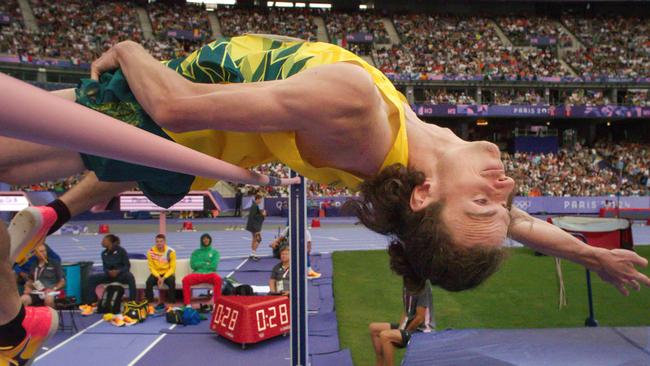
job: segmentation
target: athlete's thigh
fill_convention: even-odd
[[[39,183],[44,181],[61,179],[81,173],[85,171],[85,167],[79,153],[43,145],[35,144],[18,140],[0,137],[0,181],[16,185]],[[10,144],[13,148],[6,148],[6,144]]]
[[[16,177],[23,176],[21,180],[33,183],[39,182],[43,180],[61,178],[76,174],[81,172],[85,169],[78,153],[73,151],[31,142],[0,136],[0,172],[3,176]],[[75,98],[74,89],[65,89],[53,92],[51,93],[73,102]]]

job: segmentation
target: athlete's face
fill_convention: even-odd
[[[112,242],[106,237],[105,236],[102,240],[101,244],[103,248],[108,249],[110,249],[112,246]]]
[[[506,238],[510,221],[509,211],[513,196],[515,183],[512,178],[505,176],[504,166],[500,159],[500,152],[497,146],[488,142],[480,141],[464,143],[446,151],[438,160],[436,184],[432,187],[431,203],[440,199],[444,200],[444,207],[441,213],[441,218],[448,228],[454,241],[460,245],[474,246],[478,245],[489,246],[499,246],[503,244]]]
[[[165,239],[161,238],[156,238],[156,246],[158,249],[159,250],[163,250],[166,244]]]

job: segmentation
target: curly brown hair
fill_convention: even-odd
[[[347,201],[344,206],[344,210],[355,215],[363,225],[376,232],[391,237],[391,242],[388,249],[391,269],[397,274],[403,276],[405,286],[408,290],[416,292],[422,289],[428,279],[431,283],[450,291],[460,291],[476,287],[496,271],[505,258],[505,249],[485,246],[462,246],[454,242],[448,229],[440,217],[445,204],[444,200],[432,204],[421,211],[416,212],[411,209],[410,200],[414,188],[424,183],[426,177],[423,173],[399,164],[394,164],[363,183],[360,188],[362,198]]]

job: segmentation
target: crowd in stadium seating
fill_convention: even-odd
[[[485,93],[488,104],[505,105],[519,105],[523,104],[538,105],[542,105],[547,104],[540,93],[534,89],[521,90],[519,89],[500,89]],[[489,101],[490,96],[493,100]]]
[[[565,26],[576,35],[584,45],[577,50],[566,55],[569,64],[581,75],[596,77],[606,76],[629,77],[650,76],[650,25],[646,18],[617,16],[603,17],[598,16],[590,17],[577,17],[565,14],[561,19]]]
[[[606,90],[576,89],[561,90],[558,94],[551,95],[547,102],[543,90],[514,88],[508,89],[501,88],[497,89],[482,89],[482,95],[481,104],[498,105],[557,105],[561,104],[568,105],[601,106],[613,104],[614,100],[610,96],[610,92]],[[430,104],[476,104],[476,89],[469,88],[461,90],[445,89],[424,89],[423,97],[417,97],[416,102]],[[650,95],[647,90],[638,89],[627,91],[619,97],[619,104],[631,106],[650,106]]]
[[[425,99],[424,102],[430,104],[470,104],[468,105],[476,104],[475,98],[471,95],[463,91],[443,90],[435,90],[425,89],[424,95]]]
[[[314,20],[315,11],[311,10],[306,10],[292,11],[280,8],[274,8],[266,11],[254,10],[226,9],[221,9],[217,12],[222,32],[224,36],[234,36],[246,33],[278,34],[314,41],[317,39],[317,33],[318,27]]]
[[[645,107],[650,106],[650,94],[648,90],[628,90],[624,98],[624,104],[628,105],[641,106]]]
[[[332,12],[326,16],[326,27],[331,43],[348,43],[343,41],[347,34],[359,32],[367,33],[373,35],[373,42],[379,44],[386,44],[390,43],[389,35],[380,16],[370,13],[350,13]]]
[[[386,49],[381,49],[376,52],[375,57],[379,68],[386,73],[407,74],[416,79],[426,79],[434,75],[463,76],[475,76],[479,75],[490,78],[509,77],[524,79],[532,79],[536,77],[557,76],[566,76],[570,74],[549,49],[533,48],[514,48],[504,46],[487,18],[467,17],[463,18],[447,16],[429,15],[400,15],[393,18],[393,23],[402,40],[402,44]]]
[[[619,144],[610,144],[600,143],[591,148],[583,148],[579,146],[572,150],[562,149],[556,154],[538,154],[520,153],[510,154],[504,153],[502,157],[506,167],[506,171],[517,183],[517,195],[526,196],[600,196],[620,194],[625,195],[650,195],[650,148],[646,145],[629,143]]]
[[[142,41],[142,33],[135,9],[130,5],[110,2],[94,4],[90,7],[86,1],[76,0],[61,2],[42,0],[31,0],[32,10],[37,21],[39,32],[33,39],[38,52],[30,56],[58,58],[71,60],[76,63],[81,62],[90,62],[112,45],[120,41],[128,39]]]
[[[147,6],[148,13],[152,24],[154,33],[159,34],[163,34],[170,30],[185,30],[194,32],[195,37],[203,39],[208,39],[212,34],[210,25],[205,8],[199,5],[184,4],[154,3]]]
[[[511,17],[503,17],[499,19],[499,24],[507,36],[515,46],[531,46],[531,37],[547,37],[559,39],[562,32],[550,18],[542,16],[532,17]]]
[[[562,104],[575,105],[600,106],[609,104],[613,103],[603,90],[591,90],[577,89],[579,90],[568,91],[563,93],[561,100]]]
[[[565,15],[558,19],[544,16],[512,16],[495,18],[494,22],[486,17],[417,14],[392,16],[393,23],[402,43],[377,49],[373,53],[375,63],[384,72],[401,77],[423,79],[443,76],[530,79],[545,77],[571,76],[572,72],[561,64],[556,47],[528,47],[532,37],[543,36],[557,38],[561,56],[580,77],[650,77],[650,23],[641,17]],[[174,5],[153,3],[146,6],[156,39],[145,41],[134,3],[102,1],[89,6],[86,1],[78,0],[65,1],[29,0],[39,29],[33,32],[25,26],[16,0],[5,0],[0,5],[0,12],[11,15],[11,24],[0,26],[0,53],[16,54],[26,58],[54,58],[68,60],[76,64],[89,62],[112,44],[125,39],[140,41],[158,58],[165,59],[184,55],[213,36],[207,13],[202,6],[187,4]],[[219,8],[216,12],[224,35],[230,36],[248,32],[284,34],[315,41],[318,31],[314,16],[323,16],[330,42],[343,45],[356,52],[369,53],[372,45],[347,43],[344,36],[356,32],[366,32],[374,35],[374,45],[391,44],[382,16],[369,12],[320,12],[308,9],[291,9],[239,10]],[[187,30],[199,39],[192,41],[168,38],[167,30]],[[499,38],[496,29],[498,25],[515,47],[510,47]],[[572,36],[565,33],[558,21],[574,34],[582,45],[574,44]]]
[[[31,191],[53,191],[58,193],[62,193],[70,189],[80,181],[83,175],[78,175],[55,181],[41,182],[43,183],[21,186],[15,186],[11,187],[12,190]]]
[[[9,16],[9,24],[0,25],[0,53],[17,54],[20,49],[23,45],[28,45],[33,42],[28,36],[26,40],[24,40],[25,36],[23,31],[22,16],[21,11],[16,0],[8,0],[0,2],[0,12]]]
[[[180,4],[154,3],[147,6],[147,10],[150,18],[155,39],[145,40],[144,43],[145,47],[158,59],[164,60],[184,56],[191,52],[212,38],[212,33],[207,14],[203,6],[191,4]],[[167,31],[180,31],[178,30],[191,32],[194,39],[178,39],[168,36]]]

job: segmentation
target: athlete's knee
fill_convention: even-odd
[[[392,331],[390,330],[384,330],[379,333],[379,336],[382,343],[391,343],[393,339]]]

